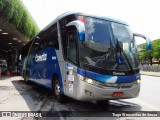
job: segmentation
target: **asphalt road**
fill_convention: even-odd
[[[76,119],[80,120],[84,119],[85,120],[91,119],[92,120],[102,119],[106,120],[108,113],[114,114],[113,113],[113,112],[118,113],[116,112],[123,111],[160,111],[160,77],[148,76],[146,76],[142,75],[142,80],[141,89],[139,97],[131,99],[119,100],[110,100],[109,103],[106,103],[106,106],[100,106],[95,103],[97,102],[82,102],[74,100],[71,100],[64,104],[61,104],[56,101],[51,92],[51,91],[36,84],[26,85],[21,77],[0,78],[0,111],[49,111],[56,115],[62,117],[53,117],[57,120],[62,119],[68,120],[72,120]],[[142,117],[110,117],[109,119],[115,120],[116,119],[132,120],[143,119],[160,119],[160,117],[146,117],[148,118]],[[11,118],[14,119],[33,120],[31,119],[41,120],[45,119],[48,120],[52,119],[54,118],[49,117],[47,118],[32,118],[34,117],[27,118],[24,117],[20,118]],[[68,113],[59,112],[55,113],[55,111],[68,111]],[[0,120],[3,118],[1,117],[0,116]],[[75,117],[75,116],[79,116],[80,117]]]

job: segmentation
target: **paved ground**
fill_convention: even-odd
[[[110,117],[111,118],[103,117],[99,117],[97,116],[106,115],[110,113],[110,112],[129,111],[160,111],[160,97],[159,95],[160,91],[159,87],[160,83],[160,77],[142,75],[142,79],[141,90],[139,97],[131,99],[121,100],[110,100],[106,107],[104,106],[98,106],[94,101],[92,102],[83,102],[72,100],[64,104],[61,104],[56,101],[51,92],[47,89],[35,84],[27,85],[26,85],[22,77],[17,76],[13,77],[0,77],[0,112],[3,111],[48,111],[52,113],[55,113],[55,111],[68,111],[67,117],[62,113],[58,113],[61,117],[38,118],[35,119],[37,120],[53,120],[51,119],[60,120],[94,120],[98,120],[96,119],[103,120],[109,119],[114,120],[147,120],[159,120],[160,118],[154,117],[142,118],[144,117],[135,117],[137,118],[131,117],[124,118]],[[36,118],[32,117],[28,118],[23,117],[21,118],[11,118],[14,120],[31,120]],[[76,114],[77,113],[81,116],[85,116],[76,118],[72,116]],[[2,119],[0,116],[0,120],[10,120],[5,118]],[[94,115],[98,117],[88,117],[87,115],[93,116]],[[154,75],[153,72],[152,75]]]

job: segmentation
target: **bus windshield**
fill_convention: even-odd
[[[82,62],[93,66],[102,68],[106,70],[119,70],[128,71],[138,67],[137,51],[136,44],[133,37],[133,34],[129,26],[100,19],[91,17],[85,17],[84,24],[85,22],[85,35],[86,39],[83,43],[81,47],[81,54]]]

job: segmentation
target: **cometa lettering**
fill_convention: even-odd
[[[125,75],[125,73],[121,72],[113,72],[113,75]]]
[[[47,55],[48,54],[44,53],[41,55],[37,55],[36,53],[35,60],[36,62],[45,61],[47,60]]]

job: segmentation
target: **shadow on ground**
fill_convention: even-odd
[[[83,102],[70,99],[66,103],[62,104],[57,102],[53,96],[53,95],[50,90],[34,83],[33,83],[30,85],[26,85],[26,83],[22,80],[16,81],[18,80],[12,81],[12,82],[15,87],[19,93],[24,99],[30,110],[31,111],[39,111],[37,112],[44,111],[48,111],[43,113],[45,116],[49,116],[51,117],[55,116],[60,117],[74,117],[78,116],[85,117],[92,117],[90,116],[98,117],[102,116],[107,117],[108,115],[112,115],[113,112],[126,111],[141,111],[141,107],[142,108],[140,105],[129,102],[128,102],[121,100],[110,100],[107,104],[107,101],[105,105],[97,105],[95,101],[89,102]]]

